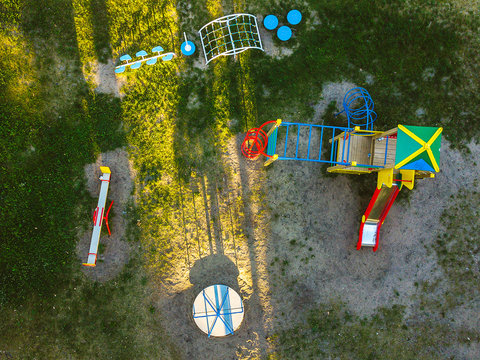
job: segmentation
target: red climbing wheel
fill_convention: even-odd
[[[262,128],[269,124],[276,123],[276,121],[268,121],[260,126],[259,128],[253,128],[248,131],[244,140],[242,143],[241,148],[242,154],[246,157],[250,159],[256,159],[259,155],[263,155],[267,157],[271,157],[271,155],[267,155],[264,151],[267,147],[268,141],[268,136],[266,132]]]

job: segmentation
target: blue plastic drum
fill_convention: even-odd
[[[302,15],[300,11],[294,9],[294,10],[289,11],[287,15],[287,21],[292,25],[296,25],[300,23],[302,19]]]
[[[274,15],[267,15],[264,19],[263,23],[265,28],[268,30],[274,30],[278,25],[278,18]]]
[[[277,31],[277,35],[280,40],[282,41],[286,41],[290,39],[292,35],[292,32],[290,28],[286,26],[281,26]]]

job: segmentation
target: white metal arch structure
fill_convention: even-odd
[[[201,28],[199,32],[204,52],[205,58],[207,64],[214,59],[220,56],[229,55],[235,55],[249,49],[258,49],[263,51],[263,47],[258,29],[257,19],[254,15],[240,13],[242,14],[233,14],[222,17],[212,21]]]

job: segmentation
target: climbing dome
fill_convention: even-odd
[[[220,56],[231,55],[235,55],[249,49],[258,49],[263,51],[263,47],[258,29],[257,21],[255,16],[250,14],[231,14],[212,21],[201,28],[199,32],[204,52],[205,58],[207,64],[214,59]]]

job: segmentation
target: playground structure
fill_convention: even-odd
[[[373,247],[373,251],[378,250],[380,229],[403,184],[409,189],[413,189],[415,179],[433,178],[439,170],[440,150],[442,128],[399,125],[395,128],[387,131],[373,131],[373,123],[378,116],[374,111],[374,102],[366,89],[354,88],[345,95],[343,103],[348,122],[346,127],[284,122],[280,120],[267,122],[258,128],[250,129],[242,144],[242,152],[247,158],[255,159],[263,154],[267,159],[263,165],[267,166],[277,160],[292,160],[323,163],[328,164],[327,172],[353,174],[378,173],[377,187],[362,219],[357,247],[358,251],[362,246]],[[266,132],[263,127],[271,124],[275,124]]]
[[[249,49],[258,49],[264,51],[258,27],[256,16],[251,14],[241,13],[237,13],[224,16],[216,19],[203,26],[198,32],[199,33],[206,64],[216,58],[221,56],[236,55]],[[128,54],[122,55],[120,59],[123,63],[115,67],[115,73],[119,74],[124,72],[129,67],[134,70],[140,68],[145,61],[149,65],[155,65],[159,57],[164,61],[169,61],[176,55],[172,52],[168,53],[160,54],[164,49],[160,46],[156,46],[151,51],[157,55],[146,58],[147,52],[143,50],[137,52],[135,56],[140,59],[132,61],[132,57]],[[186,56],[190,56],[194,54],[196,49],[195,44],[187,39],[185,31],[183,35],[185,40],[181,45],[180,49],[182,54]],[[293,9],[287,15],[287,20],[290,25],[298,25],[302,19],[302,15],[300,11]],[[290,27],[283,25],[277,31],[277,35],[280,40],[285,41],[289,40],[292,35],[292,31]],[[272,30],[276,28],[278,24],[278,18],[274,15],[269,15],[265,18],[264,25],[267,30]]]
[[[244,309],[242,300],[238,293],[229,287],[224,285],[212,285],[202,290],[197,296],[193,305],[193,319],[199,328],[210,337],[222,337],[233,334],[239,327],[243,321],[244,313]]]
[[[109,167],[105,167],[101,166],[100,170],[102,174],[99,179],[101,182],[101,187],[97,207],[94,212],[93,217],[93,223],[94,227],[92,233],[90,248],[87,261],[88,262],[81,264],[85,266],[95,267],[97,258],[98,248],[102,225],[104,218],[106,223],[108,234],[111,235],[110,229],[108,223],[108,216],[113,204],[113,200],[104,216],[104,212],[105,208],[109,185],[111,176],[111,172]]]
[[[258,49],[264,51],[258,27],[256,16],[251,14],[241,13],[237,13],[224,16],[216,19],[203,26],[198,32],[199,33],[206,64],[216,58],[221,56],[236,55],[249,49]],[[123,63],[115,67],[115,73],[119,74],[125,72],[126,68],[137,69],[145,62],[149,65],[155,65],[159,57],[164,61],[169,61],[176,55],[173,52],[160,54],[164,49],[160,46],[156,46],[151,51],[158,54],[147,58],[147,52],[143,50],[137,52],[135,56],[140,59],[131,62],[132,58],[129,54],[122,55],[120,59]],[[184,31],[183,36],[185,40],[180,47],[181,53],[186,56],[190,56],[194,54],[196,49],[195,44],[187,39],[186,33]],[[302,20],[302,15],[299,10],[293,9],[288,12],[287,17],[287,22],[291,25],[298,25]],[[292,36],[292,29],[284,24],[277,29],[277,36],[282,41],[288,41]],[[279,23],[278,18],[274,15],[267,15],[264,20],[264,27],[268,30],[274,30]]]
[[[234,55],[238,54],[249,49],[258,49],[263,51],[263,47],[258,29],[257,19],[254,15],[241,13],[228,15],[214,20],[203,26],[199,32],[206,63],[207,64],[214,59],[221,56]]]

